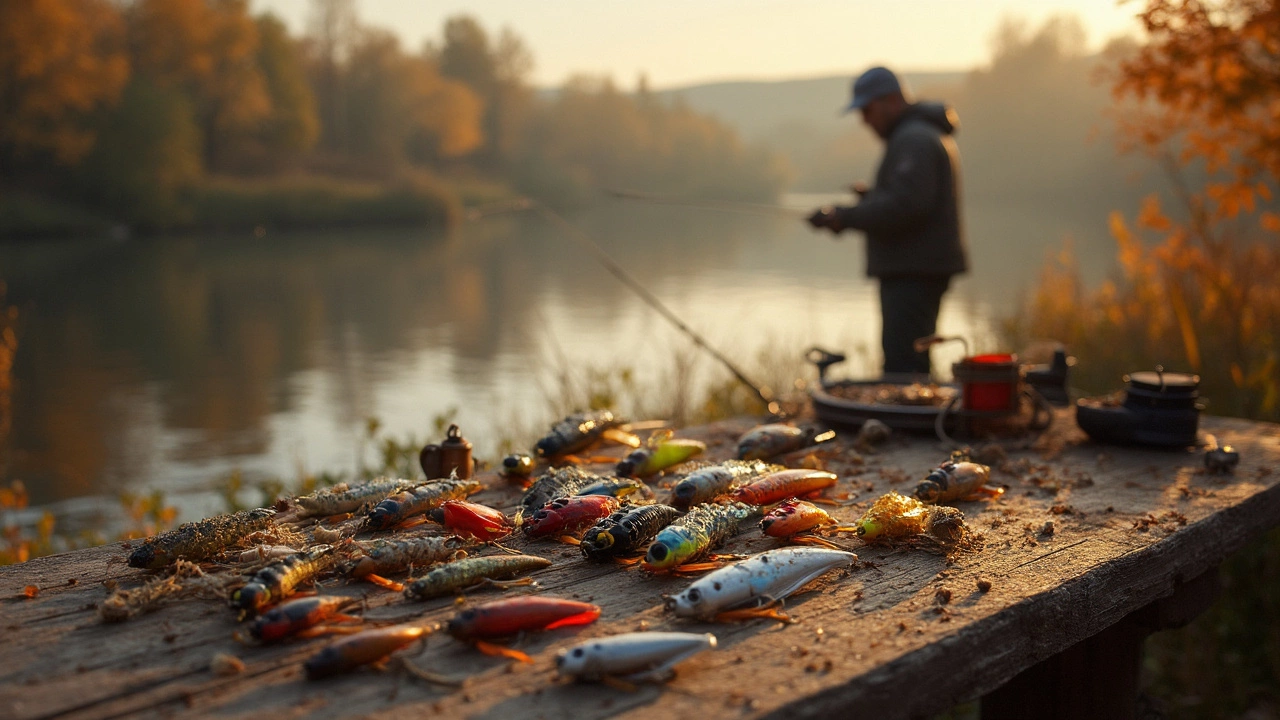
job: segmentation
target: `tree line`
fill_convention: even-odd
[[[435,199],[442,209],[475,196],[527,193],[560,203],[579,201],[603,185],[619,185],[727,197],[768,197],[779,191],[788,177],[785,164],[769,152],[745,145],[729,127],[678,104],[655,102],[642,80],[634,91],[622,91],[609,78],[574,78],[556,92],[540,93],[528,83],[534,56],[510,29],[491,34],[469,15],[448,18],[439,37],[410,52],[392,32],[360,23],[353,0],[313,0],[307,33],[297,37],[273,14],[251,15],[247,0],[13,0],[0,5],[0,190],[62,203],[55,208],[80,211],[147,229],[201,225],[201,214],[243,214],[250,225],[263,200],[295,203],[327,197],[335,202],[408,187],[407,203]]]

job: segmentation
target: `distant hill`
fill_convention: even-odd
[[[695,110],[712,115],[733,126],[750,142],[771,141],[780,131],[806,125],[826,133],[840,132],[858,123],[857,118],[847,117],[840,111],[850,98],[852,74],[781,81],[740,81],[700,84],[654,92],[656,96],[670,100],[680,98]],[[929,98],[934,91],[956,86],[965,79],[967,72],[903,73],[903,79],[915,96]]]
[[[654,92],[655,96],[670,102],[683,102],[696,111],[713,116],[736,129],[746,142],[766,145],[786,157],[796,172],[796,190],[829,191],[836,190],[859,175],[853,168],[864,167],[861,177],[867,176],[879,151],[874,139],[859,117],[841,112],[850,97],[852,74],[780,81],[741,81],[700,84]],[[917,98],[948,100],[957,91],[968,74],[964,72],[904,73],[902,77],[908,88]]]

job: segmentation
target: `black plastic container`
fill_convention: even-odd
[[[1070,404],[1067,390],[1069,369],[1075,358],[1068,358],[1064,349],[1058,348],[1054,353],[1051,363],[1047,364],[1027,366],[1024,370],[1024,380],[1046,400],[1051,404],[1058,407],[1066,407]]]
[[[1158,446],[1179,447],[1195,444],[1201,407],[1198,401],[1198,376],[1185,373],[1168,373],[1157,367],[1155,372],[1147,371],[1133,373],[1124,377],[1127,386],[1123,402],[1117,405],[1098,399],[1080,399],[1076,405],[1077,424],[1095,441],[1125,444],[1133,443]]]

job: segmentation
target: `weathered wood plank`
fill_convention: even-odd
[[[1195,452],[1108,448],[1085,442],[1065,413],[1035,446],[1015,448],[992,481],[1010,488],[998,502],[961,503],[971,526],[986,535],[985,550],[948,560],[916,548],[858,547],[859,557],[875,565],[831,577],[787,604],[800,623],[788,626],[762,621],[723,626],[677,621],[662,612],[661,595],[682,589],[688,581],[584,562],[574,547],[513,540],[515,548],[552,558],[556,565],[534,574],[544,593],[594,601],[605,609],[598,624],[528,637],[520,647],[537,661],[526,667],[488,657],[439,634],[410,662],[434,672],[468,678],[462,689],[431,686],[397,673],[363,672],[317,684],[302,679],[300,662],[330,641],[322,639],[260,648],[234,642],[235,619],[222,602],[190,598],[119,625],[101,624],[93,608],[106,595],[103,580],[137,585],[149,575],[115,562],[128,552],[120,543],[0,569],[4,648],[0,655],[0,716],[16,718],[97,718],[162,715],[372,717],[420,713],[486,718],[723,715],[809,717],[860,710],[885,718],[921,716],[988,692],[1029,666],[1089,637],[1220,563],[1227,555],[1280,521],[1280,427],[1206,417],[1204,427],[1241,450],[1242,462],[1232,476],[1206,475]],[[643,628],[715,632],[721,648],[683,663],[676,681],[628,694],[608,687],[568,684],[555,680],[551,660],[557,650],[582,639]],[[849,521],[889,488],[904,491],[948,454],[928,437],[895,437],[881,453],[860,457],[842,446],[825,462],[842,477],[837,492],[855,492],[859,504],[834,512]],[[393,593],[337,582],[325,592],[369,595],[368,619],[405,617],[442,622],[456,611],[450,599],[414,604]],[[697,434],[713,442],[711,457],[727,458],[746,423],[738,420],[698,429]],[[241,675],[215,678],[207,667],[216,652],[234,653],[248,664]],[[726,549],[750,553],[774,546],[775,542],[750,528]],[[518,495],[490,477],[482,501],[511,506]],[[36,600],[16,599],[29,582],[43,588]],[[945,606],[935,598],[943,588],[952,594]],[[470,597],[478,602],[499,596],[488,591]],[[979,578],[992,582],[988,592],[978,590]]]

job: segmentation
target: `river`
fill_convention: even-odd
[[[367,419],[378,418],[384,437],[439,440],[437,419],[457,422],[481,459],[490,460],[536,435],[565,410],[566,391],[608,385],[636,413],[667,409],[673,394],[691,403],[728,374],[618,280],[561,227],[529,212],[476,219],[450,232],[421,229],[358,229],[281,234],[17,243],[0,246],[0,280],[7,285],[7,303],[19,308],[19,347],[13,368],[12,429],[0,455],[4,484],[20,478],[30,490],[33,507],[55,511],[64,527],[108,527],[119,521],[119,494],[162,491],[184,520],[225,510],[218,480],[237,470],[248,480],[326,472],[350,474],[374,461],[375,449],[364,441]],[[865,278],[860,236],[833,241],[794,218],[619,202],[566,218],[687,324],[762,383],[774,376],[814,375],[799,358],[813,344],[850,353],[836,374],[867,377],[877,371],[879,320],[874,283]],[[1088,279],[1100,279],[1113,262],[1105,214],[987,205],[967,209],[973,272],[956,282],[944,301],[939,332],[969,338],[974,351],[999,349],[996,327],[1033,282],[1048,253],[1072,238]],[[963,351],[953,343],[935,350],[935,368],[947,368]],[[787,195],[785,205],[807,209],[825,198]]]

